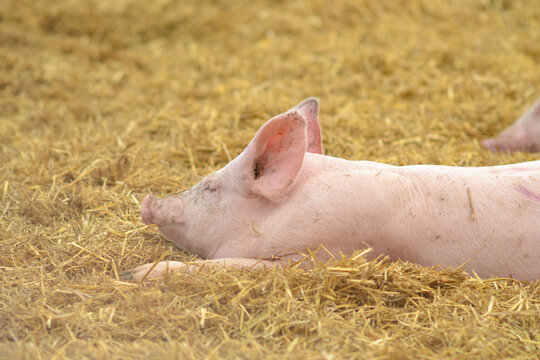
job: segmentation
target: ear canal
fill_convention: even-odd
[[[277,201],[287,193],[293,185],[301,169],[307,147],[307,124],[303,116],[297,110],[291,110],[268,121],[258,132],[246,150],[247,160],[245,164],[245,172],[248,188],[252,193]]]

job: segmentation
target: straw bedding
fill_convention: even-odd
[[[263,121],[310,96],[320,96],[324,144],[328,155],[398,164],[435,164],[479,166],[539,159],[537,154],[493,154],[483,149],[479,141],[507,127],[540,93],[540,7],[537,0],[373,1],[187,1],[7,0],[0,5],[0,358],[172,358],[302,358],[327,359],[368,358],[539,358],[540,348],[540,284],[501,279],[481,280],[451,269],[430,269],[403,262],[365,261],[361,255],[327,264],[316,264],[313,270],[291,267],[253,271],[233,269],[206,269],[190,274],[176,274],[144,284],[120,282],[117,273],[144,263],[165,259],[187,261],[193,256],[175,248],[152,227],[143,226],[139,217],[140,200],[149,191],[161,196],[186,189],[239,154]]]

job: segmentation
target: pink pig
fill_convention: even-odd
[[[186,269],[203,264],[216,264],[226,266],[272,266],[302,259],[302,252],[314,251],[322,245],[316,256],[322,260],[371,247],[370,257],[386,254],[392,259],[400,259],[426,266],[461,266],[465,270],[483,277],[497,276],[533,281],[540,279],[540,161],[489,167],[458,167],[427,165],[395,166],[367,161],[351,161],[323,155],[317,99],[311,98],[264,124],[244,151],[222,169],[208,176],[188,191],[162,199],[146,196],[142,204],[141,216],[145,224],[157,224],[162,232],[179,247],[188,249],[206,260],[188,264],[173,261],[144,265],[121,274],[124,280],[138,280],[160,276],[167,271]],[[540,129],[539,111],[532,109],[535,118],[524,125]],[[534,146],[527,144],[527,149],[540,149],[540,136],[535,132]],[[505,145],[509,150],[517,147]],[[540,109],[540,100],[535,106]]]
[[[506,129],[500,134],[496,138],[488,139],[483,142],[484,146],[493,151],[519,151],[540,152],[540,97],[532,107],[519,118],[513,125]]]

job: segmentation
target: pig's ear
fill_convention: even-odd
[[[257,133],[246,149],[243,171],[247,186],[250,192],[267,198],[276,201],[285,195],[293,184],[301,169],[307,147],[307,126],[306,121],[299,111],[290,110],[285,113],[277,116],[268,121]]]
[[[292,109],[300,112],[307,122],[307,151],[312,153],[323,154],[323,147],[322,142],[321,129],[318,118],[319,116],[319,109],[318,98],[312,97],[303,101]]]

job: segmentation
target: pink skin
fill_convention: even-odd
[[[485,147],[492,151],[511,152],[515,151],[532,152],[540,152],[540,97],[528,111],[523,114],[517,121],[498,135],[497,137],[485,140],[483,143]]]
[[[178,246],[187,249],[208,260],[187,264],[179,262],[166,262],[144,265],[123,273],[122,278],[128,280],[141,280],[160,276],[170,270],[187,270],[206,265],[251,267],[256,266],[271,266],[301,259],[299,253],[316,250],[322,244],[327,251],[318,251],[317,256],[322,260],[371,247],[370,256],[386,255],[426,266],[463,266],[463,270],[483,276],[511,277],[521,280],[540,280],[540,161],[501,166],[470,168],[428,165],[396,166],[366,161],[351,161],[322,155],[321,133],[318,121],[318,102],[314,99],[309,99],[290,110],[269,120],[257,133],[247,148],[224,168],[208,176],[187,192],[162,199],[144,198],[141,214],[145,224],[157,224],[162,232]]]

